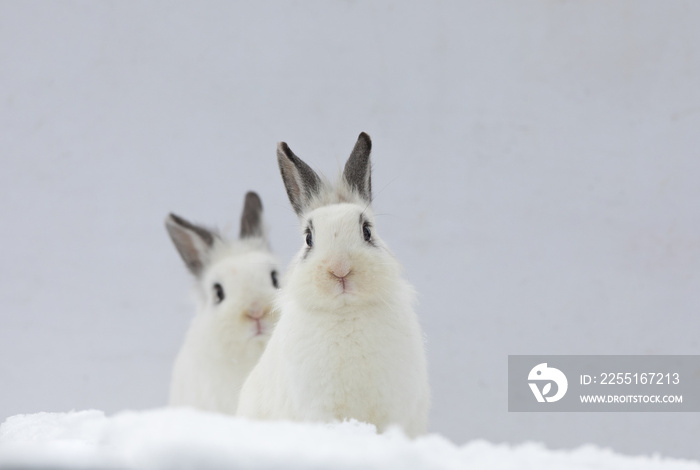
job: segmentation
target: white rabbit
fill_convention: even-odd
[[[380,432],[390,425],[399,425],[411,436],[426,432],[430,397],[423,333],[412,307],[414,292],[409,283],[401,278],[401,267],[377,234],[371,203],[370,137],[361,133],[338,183],[334,186],[322,179],[283,143],[278,144],[277,156],[281,173],[290,201],[300,220],[303,246],[292,262],[278,297],[279,321],[264,353],[242,388],[237,415],[249,418],[331,422],[336,420],[355,419],[374,424]]]
[[[274,326],[275,318],[272,303],[278,287],[277,261],[271,252],[264,231],[261,200],[255,192],[248,192],[245,199],[239,239],[226,241],[214,232],[193,224],[173,214],[166,219],[166,227],[179,253],[196,279],[198,310],[190,326],[173,368],[169,402],[172,406],[186,406],[232,414],[236,411],[240,389],[245,379],[262,354]]]

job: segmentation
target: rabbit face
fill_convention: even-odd
[[[303,244],[288,278],[291,292],[299,293],[295,300],[311,310],[326,309],[336,312],[342,311],[344,307],[357,308],[381,301],[381,293],[385,282],[391,281],[397,272],[395,263],[374,229],[374,218],[371,210],[366,207],[351,203],[342,203],[320,207],[306,214],[302,223],[303,237]]]
[[[188,221],[172,213],[166,220],[166,227],[171,238],[187,267],[196,279],[199,292],[200,313],[215,319],[221,330],[221,336],[227,343],[255,338],[266,341],[276,320],[271,313],[273,300],[279,286],[277,260],[270,251],[265,233],[262,215],[262,203],[258,195],[251,191],[246,194],[242,216],[239,240],[225,240],[216,232]]]
[[[288,273],[286,281],[290,288],[284,296],[294,296],[294,301],[310,311],[328,311],[336,313],[344,310],[360,309],[387,302],[385,293],[390,292],[395,278],[401,269],[375,232],[373,213],[371,207],[371,166],[370,162],[371,140],[367,134],[361,133],[346,164],[338,184],[334,186],[321,178],[283,142],[279,143],[277,154],[280,171],[290,201],[300,220],[304,244]]]
[[[275,323],[272,304],[279,286],[278,275],[279,271],[274,258],[266,252],[254,251],[223,259],[211,265],[201,281],[201,292],[204,305],[204,314],[217,316],[226,320],[225,324],[231,327],[230,334],[241,340],[267,340]]]

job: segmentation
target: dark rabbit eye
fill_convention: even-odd
[[[279,288],[278,278],[278,274],[276,270],[271,271],[271,275],[272,283],[275,288]]]
[[[311,231],[307,229],[306,236],[306,243],[309,248],[311,248],[313,245],[313,239]]]
[[[215,285],[214,283],[214,289],[216,301],[217,304],[222,302],[223,301],[225,297],[223,288],[220,283],[216,283]]]
[[[369,225],[369,223],[365,222],[362,227],[364,239],[366,242],[370,242],[371,238],[371,231]]]

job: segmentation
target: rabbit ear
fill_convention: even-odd
[[[178,251],[190,272],[196,276],[200,275],[208,261],[210,252],[214,244],[216,236],[208,230],[199,226],[195,225],[180,217],[174,214],[170,214],[166,219],[165,223],[169,234]]]
[[[261,200],[257,193],[250,191],[246,195],[241,220],[240,233],[239,238],[243,239],[244,238],[257,237],[264,238],[264,231],[262,213],[263,209]]]
[[[359,193],[362,198],[369,202],[372,200],[371,191],[371,165],[370,161],[371,145],[371,140],[368,134],[362,132],[359,136],[352,152],[345,166],[343,174],[345,181]]]
[[[317,194],[321,186],[321,181],[318,175],[309,166],[293,153],[286,143],[280,142],[277,148],[277,155],[279,167],[286,190],[291,203],[297,215],[301,215],[308,204],[315,194]]]

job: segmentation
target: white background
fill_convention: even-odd
[[[286,263],[302,242],[275,163],[275,142],[282,140],[316,169],[333,176],[346,160],[360,130],[372,135],[377,228],[394,251],[420,294],[419,314],[428,338],[434,402],[431,429],[459,443],[479,437],[496,442],[541,441],[554,448],[596,443],[624,452],[699,458],[700,421],[695,413],[639,414],[507,413],[507,354],[700,354],[697,334],[700,324],[700,4],[689,1],[539,1],[481,2],[79,2],[0,2],[0,419],[19,413],[95,408],[111,412],[164,405],[171,364],[194,309],[188,291],[191,281],[162,224],[168,211],[236,233],[244,193],[251,188],[261,193],[275,250]]]

